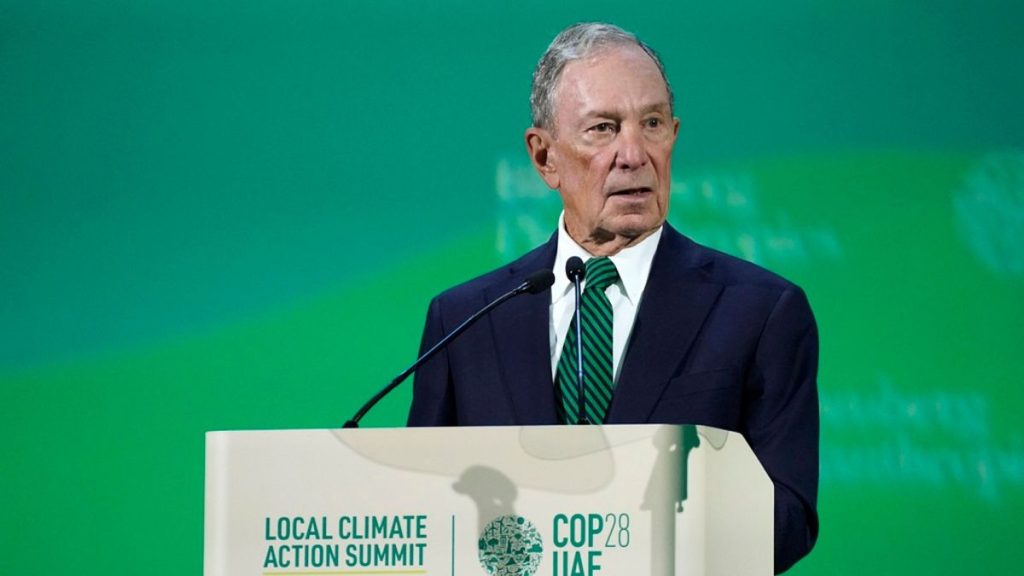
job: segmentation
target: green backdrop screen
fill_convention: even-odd
[[[414,359],[429,297],[506,261],[549,237],[560,205],[529,167],[523,146],[531,68],[557,30],[577,20],[609,20],[634,31],[660,51],[675,89],[682,128],[674,159],[670,222],[698,240],[766,266],[801,284],[808,292],[821,332],[822,457],[819,546],[793,574],[996,574],[1012,572],[1024,562],[1019,523],[1024,509],[1024,392],[1024,73],[1024,9],[1016,2],[911,1],[651,2],[520,2],[190,1],[21,2],[0,0],[0,373],[3,471],[0,475],[0,573],[100,575],[142,569],[151,574],[200,574],[202,562],[204,431],[224,429],[338,427],[370,395]],[[411,395],[407,385],[364,420],[368,426],[402,426]]]

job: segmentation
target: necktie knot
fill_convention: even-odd
[[[616,282],[619,278],[618,272],[613,262],[607,257],[590,258],[585,264],[587,288],[588,291],[593,288],[603,292],[607,287]]]

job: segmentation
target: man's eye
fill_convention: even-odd
[[[591,131],[599,133],[610,133],[615,131],[615,124],[608,122],[603,122],[592,127]]]
[[[659,128],[662,124],[661,119],[657,118],[650,118],[645,121],[647,128]]]

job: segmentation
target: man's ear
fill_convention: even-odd
[[[531,127],[525,132],[525,141],[529,157],[533,165],[550,189],[558,190],[560,181],[553,158],[552,146],[553,140],[549,131],[541,128]]]

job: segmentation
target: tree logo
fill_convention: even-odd
[[[480,563],[491,576],[533,576],[539,567],[543,552],[542,538],[532,523],[520,516],[507,515],[496,518],[487,525],[480,536],[478,544]]]

